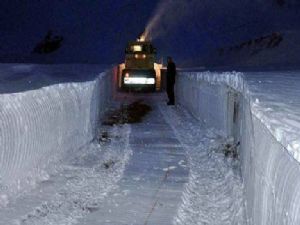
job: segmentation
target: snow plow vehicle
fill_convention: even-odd
[[[161,82],[161,69],[162,65],[155,63],[156,54],[156,50],[150,41],[147,41],[142,37],[135,41],[129,42],[125,50],[125,63],[119,65],[119,72],[118,81],[120,90],[151,91],[160,90]]]

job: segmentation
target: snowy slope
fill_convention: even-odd
[[[64,64],[66,65],[57,64],[49,66],[45,65],[33,64],[12,64],[1,64],[0,85],[0,93],[4,94],[7,93],[15,93],[39,89],[43,87],[57,84],[68,83],[80,83],[95,80],[100,73],[107,70],[111,66],[107,65],[98,65],[76,64]]]
[[[0,62],[70,63],[115,63],[124,58],[124,48],[129,40],[134,40],[143,30],[146,22],[156,1],[144,1],[143,4],[131,0],[113,1],[109,0],[67,1],[62,1],[58,0],[48,1],[30,0],[32,1],[6,0],[2,0],[0,4]],[[33,54],[32,52],[38,43],[44,39],[48,32],[52,30],[53,36],[62,36],[63,40],[60,48],[53,52],[48,54]],[[140,20],[132,20],[132,15],[134,15]]]
[[[233,43],[233,46],[229,46],[225,48],[221,48],[215,51],[210,55],[199,60],[198,61],[199,64],[204,64],[210,67],[220,67],[240,69],[252,69],[256,68],[265,69],[295,69],[295,68],[299,69],[300,62],[299,55],[300,49],[299,45],[300,37],[300,32],[296,31],[284,31],[279,34],[282,39],[276,46],[270,47],[267,45],[271,42],[267,39],[260,41],[262,37],[256,37],[256,38]],[[268,34],[264,36],[267,37],[273,34]]]

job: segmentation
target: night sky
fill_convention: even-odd
[[[68,63],[72,62],[109,64],[121,62],[124,56],[124,48],[127,42],[135,39],[142,32],[154,13],[160,1],[156,0],[79,0],[0,0],[0,61],[56,63]],[[172,54],[179,62],[192,62],[195,58],[200,59],[214,52],[219,48],[228,46],[256,37],[278,31],[298,31],[300,22],[299,4],[295,1],[283,1],[271,0],[267,1],[253,0],[236,1],[180,0],[180,8],[176,4],[169,6],[157,28],[164,32],[153,41],[159,52],[159,57],[164,57]],[[31,53],[36,44],[41,41],[50,29],[56,35],[64,37],[61,48],[51,54],[43,55],[37,55]]]

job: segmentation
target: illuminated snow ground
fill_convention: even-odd
[[[240,193],[243,188],[239,171],[233,163],[227,161],[222,152],[215,152],[216,148],[222,148],[223,139],[213,132],[211,137],[205,136],[206,130],[198,127],[199,123],[180,108],[168,108],[163,104],[164,94],[153,97],[142,96],[145,102],[152,106],[153,110],[142,123],[111,128],[109,132],[113,140],[101,146],[94,141],[85,145],[77,150],[67,151],[60,160],[52,165],[55,169],[53,174],[48,173],[47,180],[37,181],[34,188],[7,204],[0,212],[1,224],[41,225],[56,224],[161,224],[177,224],[180,220],[186,224],[197,224],[206,221],[208,217],[219,224],[242,224],[244,220],[243,207],[243,197]],[[199,216],[197,209],[198,203],[205,207],[212,212],[204,217]],[[195,184],[202,174],[207,176],[206,184],[197,188]],[[234,190],[229,192],[220,191],[217,196],[207,189],[212,190],[221,186],[225,189]],[[214,202],[204,201],[200,196],[206,193],[208,198],[216,198]],[[103,165],[111,160],[115,162],[111,168],[107,169]],[[136,99],[130,95],[125,97],[127,102]],[[186,120],[190,121],[185,128],[181,122]],[[222,213],[219,217],[215,213],[222,207]],[[195,131],[200,136],[195,139]],[[200,158],[193,157],[198,154]]]
[[[89,225],[104,224],[158,224],[162,225],[173,224],[245,224],[243,188],[237,161],[227,159],[222,151],[222,144],[225,140],[212,130],[208,131],[199,127],[199,123],[185,111],[180,108],[168,108],[163,102],[161,95],[154,98],[144,96],[145,102],[152,105],[153,110],[142,123],[131,126],[130,144],[133,154],[125,170],[124,175],[120,181],[117,191],[109,196],[99,210],[80,220],[79,224]]]

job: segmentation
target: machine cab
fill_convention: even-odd
[[[118,74],[118,85],[120,89],[127,90],[152,90],[150,91],[160,90],[161,86],[161,72],[162,64],[155,63],[156,57],[156,50],[153,46],[151,42],[146,40],[142,36],[135,41],[132,41],[128,43],[125,49],[125,62],[119,65]]]
[[[138,41],[134,42],[130,42],[127,46],[125,52],[125,65],[126,69],[137,69],[135,70],[141,69],[145,70],[146,69],[154,69],[155,58],[156,54],[156,49],[152,46],[151,42],[141,41]]]

